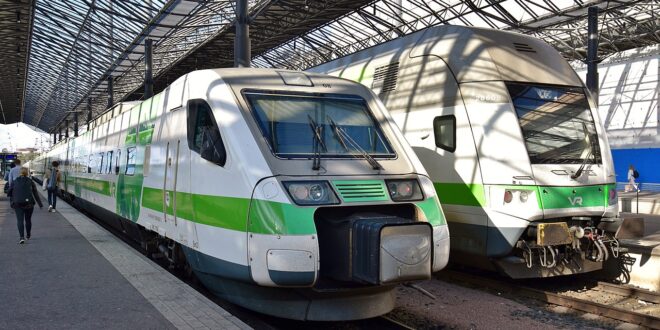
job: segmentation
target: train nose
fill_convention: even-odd
[[[319,240],[321,251],[321,270],[327,276],[337,280],[364,283],[375,285],[391,284],[404,281],[429,279],[431,275],[433,256],[433,228],[428,222],[419,222],[399,217],[374,215],[376,216],[356,216],[339,223],[329,224],[319,224]]]

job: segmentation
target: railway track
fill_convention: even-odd
[[[536,288],[510,280],[500,279],[451,270],[445,270],[439,274],[437,278],[457,283],[465,283],[479,287],[484,287],[533,299],[546,303],[567,307],[572,309],[597,315],[654,329],[660,329],[660,317],[611,305],[601,303],[543,289]],[[627,286],[597,281],[597,285],[589,290],[598,290],[614,294],[637,299],[656,304],[660,304],[660,293],[650,291]]]

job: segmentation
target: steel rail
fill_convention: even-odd
[[[547,303],[571,308],[576,310],[606,317],[613,319],[643,326],[654,329],[660,329],[660,317],[641,313],[634,311],[577,298],[552,292],[546,291],[491,278],[460,272],[449,270],[445,270],[437,275],[437,278],[450,280],[453,282],[464,282],[482,287],[494,289],[502,291],[507,291],[515,295],[521,296],[541,301]]]
[[[641,300],[657,304],[660,304],[660,293],[644,289],[637,288],[630,286],[605,282],[597,282],[598,286],[595,288],[606,292],[620,295],[633,297]]]

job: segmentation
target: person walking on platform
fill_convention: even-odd
[[[638,171],[636,170],[632,164],[630,164],[627,176],[628,181],[628,185],[626,188],[626,192],[631,191],[640,191],[640,190],[637,183],[635,182],[639,175]]]
[[[52,167],[46,171],[44,178],[47,182],[46,187],[47,187],[48,199],[49,207],[48,212],[56,212],[57,194],[61,180],[61,174],[58,168],[60,163],[57,161],[52,161]]]
[[[11,170],[12,169],[16,166],[14,165],[16,164],[12,163],[10,165],[10,170],[6,171],[4,177],[5,184],[3,189],[5,194],[8,194],[9,186],[9,174]]]
[[[20,159],[16,159],[14,162],[15,166],[10,170],[8,178],[9,188],[13,187],[12,186],[13,181],[19,177],[22,166],[21,168],[21,163]]]
[[[35,200],[41,209],[43,206],[34,183],[28,176],[28,169],[23,167],[20,171],[20,175],[13,183],[9,191],[11,206],[15,211],[17,218],[17,224],[20,237],[19,244],[24,244],[26,236],[28,240],[31,238],[31,226],[32,228],[31,218],[33,213],[35,202]]]

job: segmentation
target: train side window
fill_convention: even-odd
[[[453,153],[456,149],[456,120],[454,115],[447,115],[443,116],[439,116],[434,118],[433,125],[434,132],[435,142],[436,147],[446,150]]]
[[[97,167],[97,173],[102,173],[103,168],[104,154],[103,152],[102,152],[98,154],[98,160],[96,165]]]
[[[125,173],[127,175],[134,175],[135,173],[136,152],[136,148],[134,147],[131,147],[127,148],[127,163]]]
[[[106,166],[103,173],[110,174],[113,172],[113,166],[112,168],[113,160],[113,151],[108,151],[106,154]]]
[[[119,174],[120,170],[121,151],[121,149],[118,149],[116,154],[115,157],[115,161],[114,174],[117,175]]]
[[[226,162],[226,152],[218,126],[213,116],[210,106],[203,100],[189,100],[187,108],[187,131],[188,145],[191,150],[200,154],[202,158],[221,166],[224,166]]]

